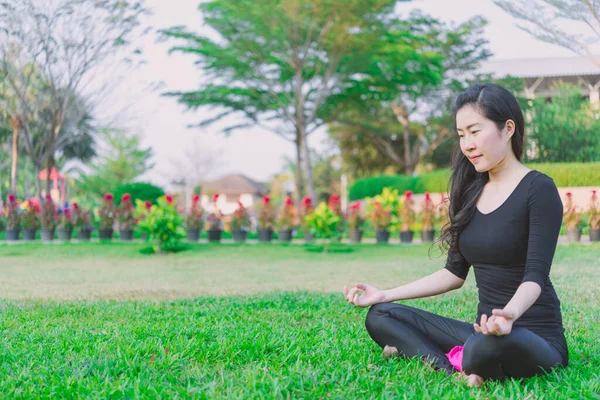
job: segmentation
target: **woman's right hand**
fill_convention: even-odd
[[[358,282],[355,286],[349,289],[347,286],[344,286],[344,295],[347,301],[359,307],[367,307],[376,304],[380,303],[385,302],[385,293],[382,291],[371,285],[359,283]],[[362,290],[362,295],[357,293]]]

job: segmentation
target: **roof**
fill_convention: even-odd
[[[575,56],[573,57],[528,58],[522,59],[505,59],[491,60],[483,63],[479,70],[482,73],[492,73],[497,77],[501,77],[509,75],[522,78],[553,77],[575,76],[600,75],[600,66],[594,63],[589,57],[581,56]],[[600,56],[596,58],[600,61]]]
[[[265,185],[241,174],[233,174],[212,181],[202,182],[202,189],[204,191],[215,192],[224,194],[237,195],[246,193],[255,194],[262,194],[265,190]]]

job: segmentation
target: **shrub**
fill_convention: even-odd
[[[24,229],[37,230],[40,226],[40,217],[41,211],[38,202],[28,198],[24,205],[24,212],[21,218],[21,224]]]
[[[419,178],[405,175],[384,175],[382,176],[370,177],[359,180],[354,183],[350,189],[349,194],[349,199],[352,201],[375,196],[381,193],[383,188],[387,187],[398,190],[400,192],[411,191],[415,193],[423,193],[424,189],[423,184]]]
[[[347,218],[347,223],[350,230],[362,230],[364,225],[365,219],[361,211],[361,205],[360,201],[356,201],[349,206],[349,210]]]
[[[341,222],[341,216],[335,212],[328,204],[321,202],[307,218],[308,225],[311,233],[315,235],[317,238],[324,239],[332,239],[340,236],[340,232],[338,228]]]
[[[173,201],[172,196],[166,195],[159,198],[156,205],[152,205],[144,219],[140,220],[139,225],[142,230],[148,234],[148,239],[155,241],[155,252],[159,253],[176,251],[180,247],[179,242],[185,235],[181,226],[183,222],[183,217],[178,212]]]
[[[301,207],[300,210],[300,226],[304,229],[309,229],[308,223],[306,219],[314,210],[314,207],[312,203],[312,199],[309,197],[305,197],[302,201]]]
[[[113,201],[114,197],[112,193],[106,193],[103,199],[102,205],[98,211],[98,215],[99,219],[100,229],[112,229],[114,225],[115,215],[115,206]]]
[[[137,204],[137,200],[145,201],[149,201],[153,204],[156,204],[158,198],[165,195],[165,193],[162,188],[148,183],[140,182],[136,182],[119,186],[114,192],[115,198],[118,199],[122,199],[123,194],[130,194],[131,204]],[[116,203],[120,205],[120,200]]]

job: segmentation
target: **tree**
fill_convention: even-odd
[[[458,26],[444,24],[417,11],[410,14],[409,19],[397,24],[387,37],[389,45],[371,61],[374,65],[368,78],[358,81],[344,92],[331,99],[331,106],[342,110],[329,119],[336,137],[364,135],[377,151],[370,154],[382,154],[388,162],[392,162],[397,170],[411,175],[418,164],[447,139],[453,128],[448,124],[448,113],[458,85],[462,86],[468,76],[473,75],[479,63],[490,56],[483,34],[484,20],[477,16]],[[405,50],[407,36],[418,38],[409,50]],[[414,72],[406,72],[408,64]],[[426,52],[430,57],[419,57]]]
[[[100,134],[101,146],[98,152],[98,160],[94,160],[91,173],[82,173],[76,184],[76,196],[83,198],[92,203],[103,196],[107,192],[113,191],[118,187],[131,182],[155,166],[151,161],[152,155],[152,148],[141,148],[139,138],[134,135],[129,135],[119,130],[111,129],[103,129]]]
[[[549,104],[544,98],[535,98],[530,109],[532,120],[529,136],[533,140],[529,143],[536,145],[532,150],[530,145],[526,161],[535,162],[585,162],[600,161],[600,122],[597,118],[589,102],[581,97],[580,89],[576,86],[560,83],[552,88],[557,94],[553,96]]]
[[[43,128],[43,135],[39,137],[45,158],[45,169],[50,170],[54,166],[57,149],[57,141],[71,107],[83,90],[93,82],[96,86],[92,91],[97,95],[103,92],[103,86],[98,84],[98,75],[91,74],[108,61],[123,55],[119,50],[125,48],[133,31],[139,26],[139,17],[146,12],[142,0],[131,1],[121,0],[90,1],[82,0],[57,0],[53,2],[41,2],[34,0],[10,0],[0,3],[0,70],[8,82],[17,101],[11,111],[29,153],[33,157],[35,152],[30,124],[34,124],[42,113],[49,126]],[[51,187],[48,180],[46,190]],[[42,168],[36,162],[36,168]],[[127,54],[130,60],[133,55]]]
[[[325,124],[328,111],[327,101],[332,96],[345,90],[347,86],[376,65],[369,61],[386,43],[382,40],[397,17],[393,10],[397,0],[214,0],[199,5],[207,25],[219,35],[218,40],[198,35],[182,27],[176,27],[163,31],[166,36],[182,40],[183,44],[170,50],[195,55],[207,81],[195,91],[166,93],[190,108],[209,106],[220,110],[217,114],[204,119],[199,125],[204,126],[230,116],[238,118],[236,123],[223,129],[225,134],[253,125],[258,125],[296,144],[296,163],[304,167],[296,170],[296,186],[299,201],[304,191],[302,173],[304,169],[309,193],[314,198],[315,192],[307,140],[309,135]],[[412,37],[405,35],[403,50],[411,52]]]
[[[600,4],[594,0],[494,0],[494,3],[506,12],[521,22],[517,26],[539,40],[564,47],[578,54],[587,56],[591,61],[600,66],[600,60],[590,47],[600,39],[600,31],[598,27],[600,23]],[[570,33],[558,25],[587,29],[587,34]],[[564,22],[571,22],[569,25]]]

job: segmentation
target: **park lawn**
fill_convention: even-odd
[[[471,389],[454,378],[433,371],[417,360],[381,359],[381,349],[370,340],[363,326],[367,309],[360,309],[345,303],[340,292],[343,284],[365,281],[387,288],[413,280],[443,267],[444,257],[428,257],[428,246],[357,246],[354,253],[307,253],[301,245],[193,245],[189,251],[160,257],[140,255],[141,244],[73,244],[61,245],[0,245],[1,330],[0,397],[7,398],[259,398],[553,398],[581,398],[600,399],[600,245],[558,246],[551,277],[561,302],[570,354],[570,366],[542,377],[498,383],[488,382],[482,390]],[[462,289],[432,298],[406,301],[410,305],[466,321],[475,320],[477,295],[472,272]]]

